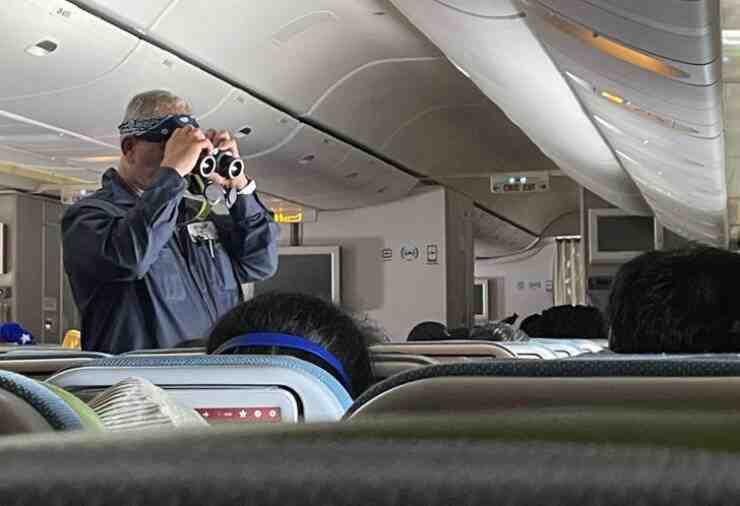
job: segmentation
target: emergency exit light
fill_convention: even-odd
[[[277,223],[287,224],[302,223],[304,220],[304,215],[302,211],[294,212],[284,212],[280,210],[274,210],[274,218]]]
[[[538,172],[530,172],[514,174],[498,174],[491,177],[491,193],[531,193],[548,191],[550,187],[550,176],[548,171],[542,171]]]

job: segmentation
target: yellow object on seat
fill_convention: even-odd
[[[79,330],[72,329],[65,334],[64,339],[62,345],[64,348],[75,349],[81,349],[81,335]]]

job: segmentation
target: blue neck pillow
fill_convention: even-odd
[[[302,351],[320,359],[332,367],[340,377],[340,381],[348,392],[353,392],[352,383],[350,377],[337,357],[323,347],[303,338],[286,334],[266,332],[252,333],[230,339],[213,352],[213,354],[228,354],[237,352],[239,348],[248,347],[278,347]]]

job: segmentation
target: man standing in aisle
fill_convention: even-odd
[[[82,199],[66,211],[63,221],[64,263],[82,319],[82,349],[114,353],[147,348],[171,348],[186,340],[205,337],[217,319],[242,300],[241,284],[266,279],[276,273],[279,227],[255,193],[256,183],[245,174],[233,179],[212,176],[213,183],[236,196],[229,210],[229,216],[210,216],[207,221],[198,221],[184,198],[187,185],[185,178],[195,166],[201,153],[215,149],[239,156],[237,144],[227,131],[201,132],[186,101],[166,91],[154,90],[137,95],[130,101],[120,128],[122,155],[119,169],[109,169],[103,177],[103,188],[92,196]],[[173,118],[178,122],[185,127],[172,128]]]

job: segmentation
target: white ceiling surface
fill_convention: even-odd
[[[471,172],[551,169],[555,166],[520,132],[510,124],[480,91],[451,65],[436,48],[385,0],[306,0],[276,3],[219,1],[203,11],[201,2],[160,0],[141,1],[91,0],[84,2],[209,67],[243,87],[266,95],[290,115],[146,42],[62,0],[6,0],[0,22],[3,43],[0,47],[0,161],[47,169],[91,181],[116,161],[118,139],[115,128],[121,119],[123,106],[134,93],[151,88],[170,88],[191,101],[203,125],[238,130],[248,125],[252,133],[239,139],[240,147],[263,191],[322,209],[361,207],[401,198],[417,183],[414,178],[369,155],[294,119],[301,116],[325,125],[426,175],[461,169]],[[47,57],[31,57],[23,50],[47,37],[59,43],[59,49]]]
[[[514,227],[502,227],[499,220],[494,217],[489,213],[482,211],[478,209],[474,209],[472,218],[473,230],[473,235],[476,240],[476,252],[483,251],[488,256],[503,256],[525,250],[537,240],[537,237],[526,233],[521,230]]]
[[[570,213],[578,213],[580,209],[580,187],[568,177],[550,176],[550,188],[547,192],[525,193],[499,194],[497,199],[490,201],[490,209],[495,212],[504,216],[518,216],[520,225],[539,234],[550,235],[553,223],[557,218]],[[478,200],[490,192],[490,185],[482,182],[476,178],[459,178],[453,181],[474,199]],[[576,235],[580,234],[580,229],[572,229],[569,234]],[[443,182],[448,183],[448,179],[442,179]]]
[[[506,113],[564,173],[614,204],[632,211],[645,212],[648,208],[639,192],[581,108],[559,72],[523,20],[510,14],[519,12],[511,2],[500,0],[491,3],[501,7],[500,17],[493,17],[486,10],[476,11],[481,3],[458,0],[454,9],[442,2],[419,2],[415,0],[393,0],[395,5],[457,64],[467,72],[478,87]]]
[[[11,116],[14,121],[43,128],[24,137],[13,133],[0,137],[0,148],[15,148],[14,155],[6,160],[21,164],[79,172],[111,166],[112,160],[84,160],[91,157],[116,154],[118,140],[115,127],[121,120],[123,106],[134,93],[147,89],[168,88],[189,99],[205,127],[214,126],[236,130],[248,125],[253,133],[239,140],[243,154],[250,160],[249,173],[259,179],[264,191],[320,208],[329,209],[364,206],[397,199],[408,193],[417,182],[414,178],[338,140],[322,134],[226,83],[147,43],[141,41],[67,3],[53,0],[8,0],[0,20],[0,31],[8,41],[0,46],[0,60],[10,62],[15,68],[4,65],[0,80],[0,120]],[[46,37],[59,42],[59,49],[50,56],[39,58],[28,56],[23,49]],[[94,58],[88,63],[90,40],[106,42],[95,45]],[[27,158],[20,157],[18,147],[29,153]],[[61,141],[56,135],[60,132],[69,132]],[[55,161],[45,156],[55,152]]]
[[[158,8],[132,6],[125,0],[85,0],[115,17],[136,23],[141,30],[277,102],[298,116],[311,119],[382,153],[422,174],[431,175],[464,167],[466,171],[520,170],[509,163],[511,143],[500,143],[500,131],[510,131],[513,125],[501,125],[501,120],[509,123],[471,81],[458,72],[437,49],[385,0],[305,0],[266,6],[258,2],[221,1],[208,10],[208,15],[218,20],[217,27],[207,22],[193,24],[191,20],[204,16],[197,2],[158,2]],[[556,167],[517,129],[519,152],[520,164],[531,170],[551,169]],[[512,11],[490,7],[492,14],[511,15]],[[213,30],[218,29],[219,37],[213,37]]]

